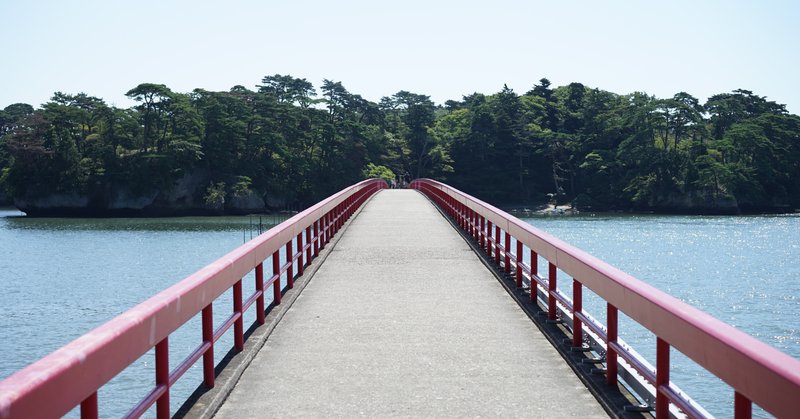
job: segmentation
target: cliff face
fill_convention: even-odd
[[[173,216],[196,215],[248,214],[268,211],[265,200],[255,192],[242,196],[226,199],[223,205],[208,205],[203,198],[208,184],[208,176],[200,171],[185,175],[176,181],[166,190],[151,190],[144,192],[134,192],[124,186],[113,185],[88,193],[60,193],[41,196],[27,196],[15,197],[13,202],[16,207],[30,216],[82,216],[86,217],[105,216]]]

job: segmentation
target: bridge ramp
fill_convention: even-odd
[[[585,417],[608,417],[602,407],[455,230],[421,194],[411,190],[384,190],[375,196],[349,226],[334,249],[278,325],[217,413],[217,418],[325,416],[346,417],[358,416],[379,417],[391,416],[442,417],[464,416]]]

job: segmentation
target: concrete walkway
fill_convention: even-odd
[[[397,416],[432,417],[514,416],[519,417],[608,417],[600,405],[454,229],[423,196],[412,190],[384,190],[373,198],[347,229],[339,242],[263,346],[217,414],[217,418]]]

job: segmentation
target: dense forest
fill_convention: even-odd
[[[544,78],[522,95],[506,87],[491,96],[477,93],[436,106],[427,95],[401,91],[376,103],[348,91],[340,82],[324,80],[319,91],[306,79],[277,75],[265,77],[255,91],[237,85],[226,93],[197,89],[190,93],[176,93],[163,84],[142,83],[126,93],[139,105],[126,109],[114,107],[91,95],[57,93],[38,110],[27,104],[13,104],[0,111],[0,197],[33,214],[82,215],[159,215],[201,213],[237,213],[305,207],[347,185],[372,176],[407,180],[424,176],[441,180],[498,206],[530,206],[548,202],[571,203],[580,209],[707,213],[790,211],[800,207],[800,116],[789,114],[783,106],[744,89],[715,95],[703,103],[683,91],[670,98],[657,98],[640,92],[621,95],[575,83],[555,88]]]

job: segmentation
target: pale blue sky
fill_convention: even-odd
[[[621,94],[640,90],[664,98],[684,90],[704,101],[710,95],[742,88],[786,105],[791,112],[800,114],[800,2],[794,1],[506,1],[313,1],[309,0],[255,1],[64,1],[0,0],[0,108],[19,101],[38,106],[58,91],[95,95],[121,107],[132,105],[123,93],[142,82],[162,83],[179,92],[188,92],[197,87],[224,91],[238,84],[254,89],[263,76],[279,73],[304,78],[319,86],[323,78],[341,81],[348,90],[375,101],[401,90],[430,95],[437,104],[474,92],[495,93],[505,84],[522,94],[545,76],[558,86],[575,81]]]

